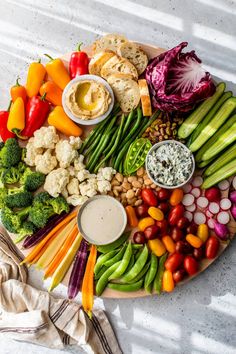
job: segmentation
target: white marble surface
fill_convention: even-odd
[[[189,47],[195,49],[211,72],[226,80],[236,82],[235,66],[236,58],[236,28],[235,24],[236,0],[161,0],[157,1],[153,0],[98,0],[94,1],[64,0],[0,0],[0,109],[7,107],[9,99],[9,88],[19,74],[24,82],[27,67],[30,61],[39,57],[43,58],[43,52],[56,56],[72,50],[80,40],[88,44],[99,35],[108,32],[120,32],[132,39],[170,48],[182,41],[189,40]],[[96,300],[95,305],[105,309],[115,329],[121,346],[125,354],[191,354],[236,354],[236,276],[235,241],[215,263],[199,277],[183,287],[176,290],[173,294],[134,300]],[[82,353],[74,348],[62,351],[52,350],[9,340],[4,336],[0,336],[0,353],[37,354]],[[43,288],[39,273],[32,271],[30,279],[33,285]],[[65,296],[65,287],[59,287],[55,293]]]

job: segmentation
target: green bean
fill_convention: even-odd
[[[97,281],[103,274],[107,269],[107,267],[103,266],[102,267],[98,274],[96,275],[94,275],[94,279]]]
[[[142,113],[142,111],[140,107],[138,107],[137,110],[137,118],[133,126],[126,137],[125,138],[123,142],[121,143],[124,144],[125,144],[132,136],[139,127],[140,123],[141,125],[142,116],[143,118]]]
[[[116,255],[118,251],[117,250],[113,250],[110,252],[105,254],[101,254],[98,258],[96,262],[96,264],[94,268],[94,274],[97,275],[101,269],[104,264],[105,266],[105,262],[111,258],[112,258]]]
[[[126,120],[122,134],[122,139],[124,138],[126,130],[127,130],[133,119],[135,115],[135,111],[133,109],[129,114],[127,118],[126,119]]]
[[[162,281],[165,267],[164,266],[167,257],[167,253],[166,253],[160,257],[158,271],[157,269],[156,278],[155,276],[153,287],[157,294],[160,294],[162,289]]]
[[[97,246],[97,250],[101,253],[106,253],[118,248],[129,238],[130,232],[125,232],[120,238],[113,242],[109,244],[105,245]]]
[[[138,282],[130,284],[124,284],[112,283],[108,283],[107,287],[114,290],[124,292],[133,292],[141,289],[143,284],[143,279],[142,279],[138,281]]]
[[[148,120],[147,122],[141,130],[138,135],[138,137],[141,137],[146,130],[155,120],[159,115],[160,114],[160,110],[157,110]]]
[[[115,270],[111,275],[110,273],[109,280],[114,279],[120,278],[124,273],[126,270],[129,264],[132,254],[132,246],[131,242],[129,242],[122,260],[121,261],[120,265]]]
[[[116,129],[113,135],[112,136],[111,140],[110,141],[110,142],[106,148],[103,152],[104,155],[109,152],[113,145],[115,141],[116,137],[118,133],[119,127],[116,127]]]
[[[108,280],[110,276],[115,270],[120,265],[121,261],[118,261],[118,262],[114,264],[105,271],[99,279],[96,285],[96,293],[99,297],[101,295],[107,285],[108,281]]]
[[[142,252],[136,261],[134,265],[126,275],[121,278],[122,282],[129,282],[133,280],[141,271],[145,265],[149,254],[147,246],[145,245],[142,251]]]
[[[144,289],[148,291],[150,285],[153,281],[156,275],[158,267],[158,260],[157,256],[153,253],[151,255],[150,267],[147,273],[146,274],[144,284]]]
[[[109,258],[106,262],[105,260],[104,266],[109,267],[118,261],[121,260],[125,252],[126,248],[127,245],[125,243],[122,248],[118,251],[118,253],[114,255],[110,260]],[[113,250],[112,252],[114,252]]]

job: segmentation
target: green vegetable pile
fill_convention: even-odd
[[[61,196],[54,198],[50,196],[47,192],[42,192],[34,196],[33,193],[44,184],[45,179],[45,175],[41,173],[32,171],[23,161],[24,155],[24,150],[19,145],[16,139],[10,138],[4,143],[0,143],[0,199],[1,221],[4,226],[9,232],[18,234],[15,242],[21,241],[25,236],[33,234],[37,229],[45,226],[51,216],[64,212],[69,212],[69,206],[65,199]]]

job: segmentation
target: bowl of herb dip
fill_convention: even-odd
[[[195,162],[194,157],[191,151],[183,144],[177,141],[173,140],[167,140],[158,143],[152,146],[147,155],[145,163],[147,173],[149,177],[153,182],[160,187],[170,189],[181,187],[187,183],[191,179],[195,169]]]

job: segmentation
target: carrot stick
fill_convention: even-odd
[[[78,230],[77,225],[75,225],[72,230],[69,234],[65,242],[58,253],[57,254],[50,264],[45,273],[44,278],[45,279],[52,275],[55,271],[59,265],[62,260],[65,256],[68,250],[71,246],[76,237],[77,233],[78,235]]]
[[[90,318],[92,317],[92,311],[94,300],[94,295],[93,297],[94,291],[94,267],[96,262],[97,254],[97,249],[95,245],[91,246],[90,254],[88,259],[84,276],[82,284],[82,304],[84,309],[87,313]]]
[[[55,228],[50,231],[47,236],[43,239],[21,263],[22,264],[28,262],[32,262],[32,261],[37,255],[43,247],[51,238],[61,227],[69,222],[72,218],[76,217],[77,213],[77,211],[75,211],[71,213],[66,217],[60,223],[55,226]]]

